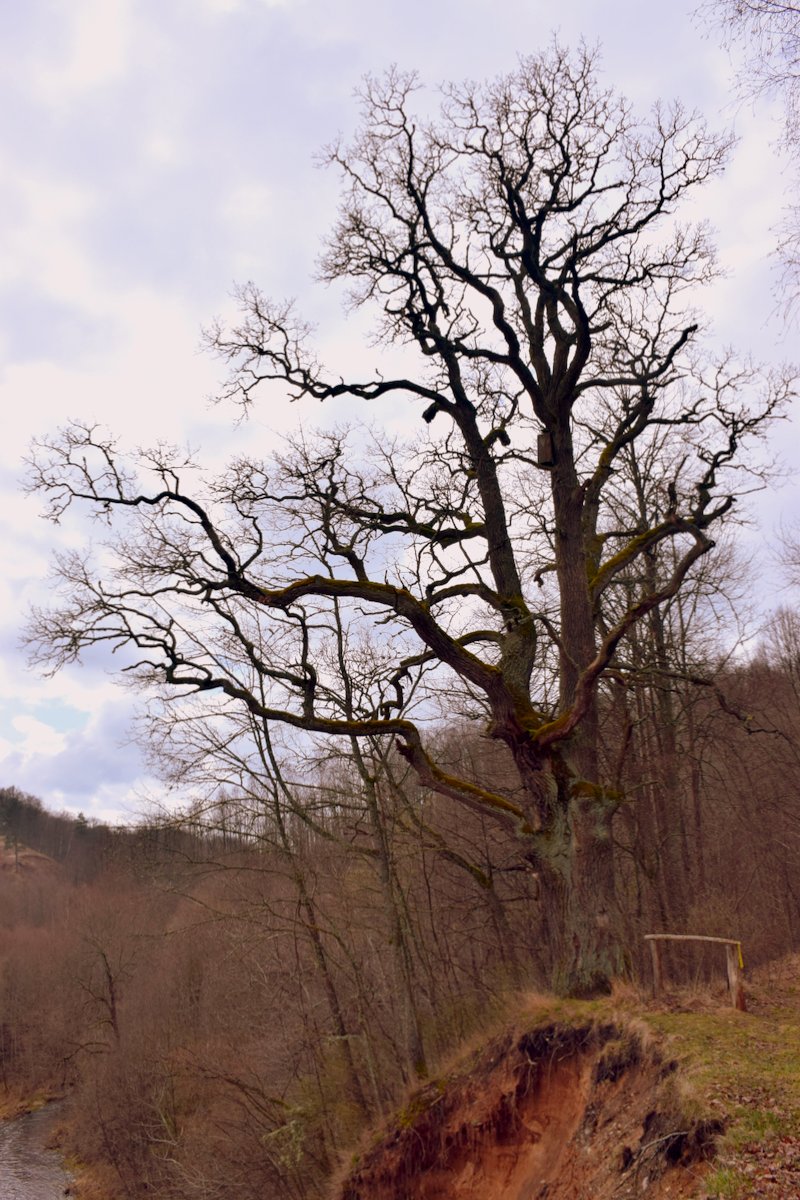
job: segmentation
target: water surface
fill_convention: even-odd
[[[46,1143],[51,1133],[56,1114],[52,1109],[43,1109],[38,1112],[25,1115],[12,1121],[0,1122],[0,1200],[62,1200],[70,1180],[57,1152],[46,1148]]]

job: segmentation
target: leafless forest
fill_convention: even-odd
[[[405,1088],[454,1045],[512,1003],[515,988],[545,986],[549,973],[537,932],[540,900],[536,870],[520,864],[488,820],[459,814],[419,787],[400,758],[366,755],[361,774],[350,761],[320,761],[302,789],[287,775],[266,772],[249,792],[234,788],[177,820],[119,832],[53,815],[12,789],[0,794],[7,849],[2,874],[2,1085],[7,1098],[65,1088],[71,1098],[70,1149],[93,1169],[104,1197],[317,1197],[361,1129],[398,1106]],[[742,937],[750,964],[797,947],[800,937],[800,834],[795,780],[800,766],[800,618],[784,610],[747,666],[725,664],[670,639],[670,658],[633,686],[611,685],[603,711],[603,758],[624,798],[613,817],[614,862],[624,909],[624,941],[632,973],[647,979],[641,934],[664,929]],[[505,766],[495,749],[463,729],[443,739],[441,757],[466,774],[501,776]],[[676,980],[704,979],[709,965],[677,957],[670,965]],[[668,613],[670,634],[681,626],[677,604]]]

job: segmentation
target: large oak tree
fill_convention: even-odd
[[[56,667],[100,642],[136,650],[126,669],[170,703],[215,702],[221,718],[239,709],[312,738],[391,739],[424,788],[501,822],[540,880],[542,937],[549,942],[556,983],[577,992],[603,986],[625,965],[617,925],[611,821],[618,798],[598,775],[603,678],[643,619],[678,593],[746,484],[739,453],[786,397],[789,384],[702,357],[693,302],[716,268],[707,228],[678,218],[682,201],[723,167],[728,144],[678,104],[655,107],[645,120],[598,78],[593,52],[552,47],[491,84],[448,86],[435,120],[415,115],[416,79],[396,71],[364,85],[362,128],[351,145],[335,144],[326,156],[345,180],[340,210],[321,262],[321,279],[348,283],[351,304],[377,313],[376,346],[395,347],[364,380],[327,373],[294,306],[268,301],[252,284],[241,289],[242,320],[210,335],[232,369],[226,395],[248,407],[263,395],[403,403],[417,432],[407,442],[340,429],[311,440],[300,435],[272,461],[238,460],[221,479],[205,481],[175,451],[159,446],[131,466],[110,438],[91,425],[74,424],[39,445],[31,477],[57,519],[76,499],[92,505],[114,528],[103,567],[74,553],[60,558],[63,602],[35,616],[32,638],[40,656]],[[438,761],[432,731],[454,717],[473,719],[508,751],[509,773],[499,779],[467,777]],[[629,500],[637,485],[648,506]]]

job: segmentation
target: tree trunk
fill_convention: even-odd
[[[629,962],[622,943],[616,899],[612,829],[613,807],[602,792],[591,796],[573,796],[570,810],[572,876],[567,917],[570,957],[561,967],[560,989],[579,996],[607,992],[613,980],[629,972]]]
[[[555,795],[545,840],[549,842],[545,886],[550,895],[546,897],[548,935],[553,941],[553,982],[558,992],[580,995],[609,991],[612,979],[626,969],[615,892],[614,856],[611,823],[614,808],[599,781],[599,724],[597,700],[594,695],[567,747],[552,755],[549,764]],[[560,599],[560,711],[565,712],[574,703],[579,676],[596,654],[593,607],[590,589],[587,539],[594,532],[584,528],[583,493],[575,471],[569,427],[555,431],[556,460],[551,479],[555,519],[555,557]]]
[[[551,788],[548,819],[535,839],[542,890],[543,930],[552,966],[552,984],[557,993],[582,996],[609,992],[612,980],[628,972],[629,966],[622,939],[616,896],[612,826],[615,803],[601,787],[575,775],[561,758],[554,756],[546,776]],[[530,784],[538,791],[536,806],[542,811],[541,789],[544,781],[541,776]]]

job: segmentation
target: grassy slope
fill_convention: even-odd
[[[729,1129],[721,1144],[717,1167],[706,1182],[706,1194],[731,1200],[758,1197],[787,1198],[800,1195],[800,956],[792,956],[755,973],[748,990],[749,1013],[743,1014],[727,1008],[698,1006],[697,1011],[650,1011],[645,1015],[649,1024],[668,1039],[683,1067],[682,1076],[689,1100],[710,1115],[725,1117]]]

